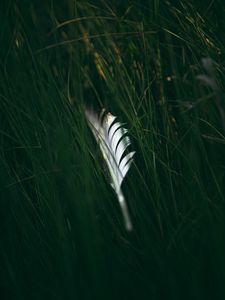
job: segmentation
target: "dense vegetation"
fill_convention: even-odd
[[[81,0],[45,1],[8,0],[1,2],[0,57],[0,279],[0,291],[2,300],[47,299],[213,299],[225,299],[225,98],[224,94],[225,22],[225,7],[222,0],[214,1],[149,1],[86,1]],[[128,204],[134,228],[131,234],[125,230],[119,204],[108,180],[100,151],[87,124],[84,112],[85,106],[91,106],[97,111],[105,108],[125,123],[132,140],[132,150],[136,151],[133,164],[123,184],[123,188]]]

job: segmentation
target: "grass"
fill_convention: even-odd
[[[224,299],[225,261],[225,218],[224,214],[225,194],[225,146],[224,63],[225,47],[224,32],[225,26],[223,1],[122,1],[13,1],[1,4],[0,59],[0,237],[0,290],[3,299]],[[133,232],[129,233],[125,230],[119,205],[105,175],[100,151],[88,127],[84,114],[85,105],[93,106],[97,111],[104,107],[127,125],[136,154],[135,160],[123,185],[123,190],[129,206],[134,227]]]

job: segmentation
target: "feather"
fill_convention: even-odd
[[[133,151],[126,154],[127,147],[131,144],[129,137],[127,135],[127,129],[125,129],[121,123],[116,121],[116,117],[110,113],[104,114],[105,110],[103,110],[99,118],[94,112],[90,110],[86,110],[86,116],[90,127],[92,131],[95,138],[99,145],[104,159],[108,168],[109,174],[110,174],[111,184],[117,196],[120,205],[124,220],[125,226],[128,231],[132,231],[132,225],[129,214],[128,209],[121,187],[123,181],[132,163],[135,152]]]

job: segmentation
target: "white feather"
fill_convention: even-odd
[[[102,117],[98,117],[94,112],[90,110],[86,110],[86,116],[88,120],[91,129],[99,145],[104,159],[108,168],[111,178],[111,184],[118,198],[121,208],[124,219],[126,229],[129,231],[132,230],[132,225],[129,214],[126,202],[123,194],[121,188],[122,183],[130,167],[133,160],[134,151],[129,153],[125,155],[126,148],[131,144],[129,137],[126,135],[128,130],[124,128],[120,122],[116,122],[116,117],[109,113]]]

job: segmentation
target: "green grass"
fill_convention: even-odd
[[[57,299],[178,299],[224,299],[225,295],[225,131],[224,60],[225,56],[224,19],[225,9],[222,1],[100,1],[10,1],[1,4],[0,57],[0,279],[1,299]],[[85,119],[84,108],[87,104],[100,111],[103,107],[118,117],[118,121],[125,122],[132,140],[132,147],[136,152],[134,162],[123,184],[123,190],[127,200],[134,228],[130,234],[125,230],[119,204],[106,176],[101,154]]]

